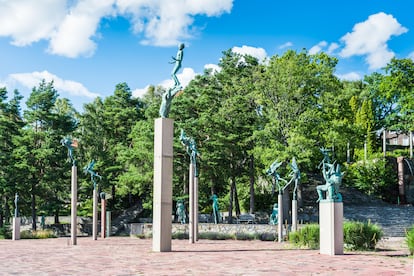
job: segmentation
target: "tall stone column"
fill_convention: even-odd
[[[405,194],[404,175],[404,157],[397,157],[398,169],[398,181],[399,199],[399,203],[405,203]]]
[[[194,172],[194,166],[191,162],[189,168],[189,241],[190,243],[194,243],[196,239],[195,226],[196,223],[194,217],[195,219],[195,211],[194,207],[195,197]]]
[[[72,165],[71,185],[71,245],[76,245],[77,243],[77,169],[76,165]]]
[[[335,202],[328,200],[321,200],[319,204],[319,214],[320,236],[320,254],[333,255],[343,255],[343,202]]]
[[[96,187],[94,187],[93,192],[93,213],[92,230],[92,234],[93,240],[97,240],[97,235],[98,221],[97,200],[97,194]]]
[[[198,204],[198,178],[196,175],[194,178],[194,220],[193,218],[194,224],[194,230],[195,241],[198,241],[198,221],[199,223],[198,216],[199,211]]]
[[[154,170],[153,205],[153,251],[158,252],[167,252],[171,251],[171,241],[172,221],[171,217],[172,213],[172,185],[173,163],[173,120],[168,118],[159,118],[155,120],[154,137]]]
[[[105,239],[104,238],[106,237],[105,233],[106,229],[106,200],[105,198],[101,198],[101,238]]]
[[[297,207],[298,205],[297,200],[292,200],[292,231],[297,231]]]
[[[21,221],[20,217],[13,217],[13,222],[12,236],[12,240],[19,240],[20,238],[20,229]]]
[[[284,194],[280,193],[278,195],[278,242],[282,242],[283,240],[283,219],[284,221],[283,214],[283,195]]]

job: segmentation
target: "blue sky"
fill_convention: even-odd
[[[288,49],[299,50],[305,48],[311,53],[323,51],[338,58],[337,74],[340,78],[354,80],[381,69],[393,57],[414,59],[414,0],[351,0],[335,3],[331,1],[221,0],[8,0],[0,0],[0,86],[6,86],[9,92],[18,89],[26,98],[42,79],[53,80],[60,96],[70,99],[77,110],[82,111],[83,104],[91,102],[98,96],[103,98],[113,93],[116,84],[126,81],[135,96],[142,95],[148,85],[162,85],[167,87],[171,85],[170,74],[172,67],[168,62],[176,53],[178,43],[186,43],[183,65],[178,77],[184,85],[207,67],[215,67],[222,55],[222,51],[232,49],[237,52],[250,54],[262,59],[276,54],[281,55]]]

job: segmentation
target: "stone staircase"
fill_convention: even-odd
[[[143,211],[142,204],[139,202],[128,209],[123,211],[119,216],[112,220],[112,235],[116,235],[129,234],[129,224],[132,222],[136,222],[138,219],[141,212]]]
[[[414,225],[414,206],[410,205],[392,205],[382,206],[384,205],[376,206],[362,206],[348,205],[344,204],[344,220],[363,221],[369,221],[378,225],[381,227],[386,237],[405,237],[406,230]]]

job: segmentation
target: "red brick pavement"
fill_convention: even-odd
[[[320,255],[318,250],[303,250],[293,249],[286,243],[255,241],[239,241],[227,240],[223,241],[201,240],[194,244],[190,244],[188,240],[172,240],[172,252],[152,252],[152,240],[123,237],[112,237],[95,241],[88,237],[78,238],[76,247],[69,245],[70,238],[64,238],[40,240],[0,240],[0,275],[154,275],[354,275],[413,275],[413,258],[408,256],[408,249],[397,243],[403,243],[402,239],[394,242],[393,250],[383,244],[383,250],[372,252],[347,252],[343,255],[332,256]]]

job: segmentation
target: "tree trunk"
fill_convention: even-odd
[[[36,231],[37,227],[36,222],[36,198],[34,193],[35,191],[35,186],[36,185],[32,184],[31,199],[32,218],[32,230]]]
[[[303,207],[303,202],[302,189],[302,185],[299,179],[298,183],[297,192],[297,200],[298,206],[299,208]]]
[[[234,184],[232,190],[233,188],[234,199],[236,211],[236,216],[239,216],[240,214],[240,207],[238,197],[237,190],[237,186],[236,182],[235,177],[233,177],[233,181],[232,181]]]
[[[112,200],[110,200],[108,205],[110,205],[110,209],[109,207],[110,210],[114,210],[115,205],[114,207],[114,205],[116,201],[115,194],[116,196],[116,188],[114,184],[112,184],[111,191],[112,196]]]
[[[254,158],[252,154],[250,157],[249,167],[250,177],[250,208],[249,213],[252,214],[254,213],[254,186],[255,182],[254,165]]]
[[[5,221],[8,225],[10,222],[10,209],[8,203],[7,205],[8,199],[7,195],[6,197],[5,195],[4,207],[5,205],[4,211]]]
[[[233,209],[233,187],[234,185],[233,178],[231,178],[230,193],[229,200],[228,223],[233,223],[232,213]]]
[[[59,224],[60,223],[59,218],[59,209],[58,207],[55,211],[54,218],[54,222],[55,224]]]
[[[186,170],[184,170],[183,179],[183,189],[184,195],[189,194],[189,181],[187,180],[188,176],[188,173],[190,173]]]
[[[3,226],[3,221],[4,217],[3,213],[2,202],[0,202],[0,228],[4,227]]]

